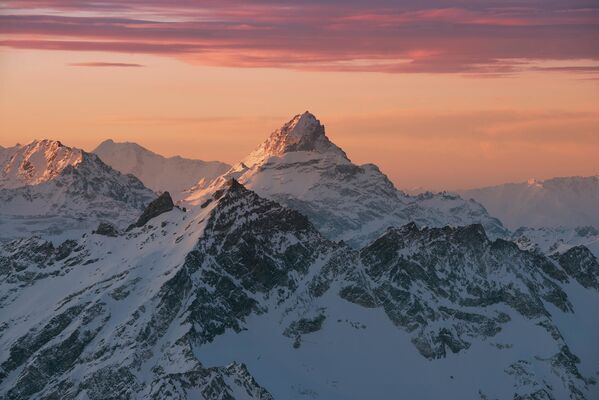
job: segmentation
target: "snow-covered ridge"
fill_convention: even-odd
[[[497,217],[512,230],[521,227],[541,228],[546,227],[554,228],[561,227],[572,228],[589,225],[599,228],[599,176],[593,176],[583,177],[576,176],[572,177],[558,177],[542,181],[533,179],[520,183],[511,183],[495,186],[469,190],[460,192],[463,197],[472,198],[484,205],[491,214]]]
[[[182,192],[200,181],[207,184],[231,168],[228,164],[217,161],[206,161],[184,158],[177,156],[167,158],[146,149],[138,144],[129,142],[117,143],[109,139],[100,144],[93,152],[99,156],[105,163],[124,174],[132,174],[139,178],[147,187],[157,192],[169,191],[176,201],[182,197]]]
[[[2,150],[0,177],[0,189],[11,189],[24,186],[41,184],[50,180],[56,177],[68,166],[77,166],[82,160],[82,151],[62,145],[59,141],[43,139],[45,140],[36,140],[27,145],[8,148]]]

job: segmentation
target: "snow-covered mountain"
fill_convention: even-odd
[[[139,178],[147,187],[157,192],[169,191],[175,200],[179,200],[183,196],[182,192],[203,180],[206,185],[228,170],[230,165],[216,161],[207,161],[188,159],[177,156],[167,158],[150,151],[135,143],[116,143],[110,139],[101,143],[93,152],[99,156],[104,162],[113,168],[125,174],[132,174]]]
[[[551,228],[562,227],[573,228],[587,226],[599,227],[599,176],[587,177],[561,177],[540,181],[532,179],[527,182],[519,183],[512,183],[496,186],[470,190],[459,192],[465,198],[472,198],[484,205],[491,215],[498,217],[509,229],[516,229],[520,227],[541,228]]]
[[[373,164],[357,165],[352,163],[344,151],[329,140],[325,133],[324,127],[309,111],[296,116],[277,130],[258,148],[211,185],[200,185],[185,199],[188,204],[197,204],[206,192],[212,191],[228,179],[235,178],[260,195],[297,210],[306,215],[328,239],[343,240],[356,247],[366,244],[384,232],[390,226],[400,226],[412,221],[422,226],[458,226],[481,222],[493,237],[503,236],[507,234],[500,221],[489,216],[484,207],[474,201],[466,201],[456,195],[426,193],[416,196],[410,196],[395,188],[391,181]]]
[[[154,193],[143,185],[138,179],[131,175],[124,175],[103,163],[96,155],[87,153],[82,150],[68,147],[57,141],[41,140],[25,145],[4,149],[2,153],[3,162],[0,166],[0,224],[2,228],[0,238],[27,237],[33,233],[58,240],[68,237],[75,238],[104,220],[120,225],[128,222],[155,197]]]
[[[187,211],[151,204],[151,218],[118,235],[94,234],[56,246],[39,239],[20,240],[0,246],[0,312],[0,397],[12,400],[33,398],[92,399],[119,398],[144,399],[366,399],[398,398],[423,399],[595,399],[599,394],[595,381],[599,367],[599,324],[595,311],[599,298],[599,263],[585,247],[576,247],[552,258],[524,250],[505,240],[490,241],[481,225],[422,229],[413,224],[387,230],[380,238],[359,250],[324,238],[307,218],[295,211],[263,198],[232,180],[197,200],[201,203]]]

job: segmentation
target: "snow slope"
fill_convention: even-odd
[[[465,198],[472,198],[484,205],[491,215],[498,217],[509,229],[516,229],[520,227],[541,228],[553,228],[560,227],[575,228],[581,226],[592,226],[599,229],[599,176],[587,177],[562,177],[539,181],[532,179],[527,182],[519,183],[513,183],[459,192]]]
[[[0,246],[0,305],[4,321],[0,325],[0,396],[10,400],[30,398],[97,399],[117,396],[138,399],[184,398],[217,399],[365,399],[401,398],[490,399],[595,399],[599,393],[593,379],[599,370],[599,357],[595,344],[599,329],[594,311],[599,301],[599,263],[584,247],[575,248],[554,259],[520,249],[512,242],[488,239],[481,224],[457,228],[419,228],[414,224],[388,230],[381,237],[359,251],[324,238],[304,215],[258,196],[233,180],[200,199],[201,203],[186,213],[176,208],[114,238],[95,234],[54,246],[40,239],[21,240]]]
[[[297,210],[309,217],[321,232],[330,239],[346,241],[355,247],[359,247],[378,237],[390,226],[398,226],[414,221],[423,226],[463,225],[481,222],[492,237],[505,236],[507,232],[498,220],[490,217],[482,206],[474,201],[465,201],[458,196],[445,193],[410,196],[395,188],[391,181],[373,164],[357,165],[352,163],[343,150],[330,141],[323,126],[309,111],[296,116],[277,130],[259,147],[210,186],[200,185],[184,200],[189,204],[198,204],[198,200],[228,179],[235,178],[258,194]]]
[[[43,140],[7,149],[9,156],[5,156],[0,175],[0,225],[2,229],[0,239],[29,236],[35,234],[60,241],[69,238],[77,238],[83,233],[96,227],[100,221],[109,221],[117,225],[126,226],[156,195],[132,175],[124,175],[104,164],[96,155],[62,145],[59,141]]]
[[[178,201],[182,196],[182,192],[203,179],[207,184],[230,169],[230,165],[216,161],[207,161],[187,159],[177,156],[167,158],[152,152],[135,143],[116,143],[110,139],[101,143],[93,152],[99,156],[104,162],[113,168],[125,174],[132,174],[139,178],[147,187],[157,192],[168,191]]]

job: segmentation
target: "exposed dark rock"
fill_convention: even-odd
[[[6,374],[19,366],[30,356],[47,343],[53,339],[67,327],[75,317],[82,312],[83,306],[79,305],[68,309],[64,312],[54,317],[44,326],[39,331],[28,333],[18,339],[10,349],[9,358],[0,365],[0,381]]]
[[[112,225],[112,224],[104,222],[101,222],[96,230],[91,233],[93,233],[99,235],[107,236],[112,237],[117,237],[119,233],[118,232],[117,228]]]
[[[307,334],[311,333],[316,332],[322,329],[323,322],[325,321],[326,317],[324,314],[319,314],[318,316],[311,318],[302,318],[298,320],[291,323],[287,329],[283,333],[285,336],[294,338],[293,348],[299,348],[301,344],[301,336]]]
[[[583,237],[590,237],[599,235],[599,230],[596,228],[592,226],[581,226],[583,227],[579,227],[575,228],[576,233],[580,236]]]
[[[66,258],[75,250],[77,246],[77,242],[73,240],[67,240],[61,244],[56,250],[56,253],[55,258],[57,262]]]
[[[135,227],[139,227],[143,226],[150,220],[166,212],[170,211],[174,208],[174,204],[170,195],[169,192],[163,192],[159,197],[151,202],[146,208],[135,224],[131,225],[128,229],[129,230]]]
[[[561,267],[571,276],[583,286],[586,288],[594,288],[599,290],[599,262],[589,249],[583,246],[575,246],[564,253],[553,256],[558,260]]]

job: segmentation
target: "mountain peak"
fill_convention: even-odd
[[[115,142],[114,140],[109,138],[101,142],[97,147],[98,148],[100,148],[104,146],[110,146],[115,144]]]
[[[47,139],[42,140],[35,140],[29,144],[13,148],[10,156],[5,162],[0,173],[0,187],[7,188],[13,188],[21,186],[40,184],[54,178],[58,175],[68,166],[74,166],[83,161],[83,151],[63,145],[60,141]]]
[[[305,113],[295,115],[292,119],[285,124],[283,128],[287,128],[287,131],[291,134],[298,135],[303,135],[305,132],[310,130],[321,125],[319,120],[311,113],[308,111],[303,112]]]
[[[301,114],[297,114],[280,128],[274,131],[266,141],[244,161],[249,166],[260,163],[273,156],[282,156],[287,153],[304,151],[309,152],[325,154],[335,154],[347,158],[345,152],[329,140],[325,133],[325,128],[315,116],[308,111]]]

